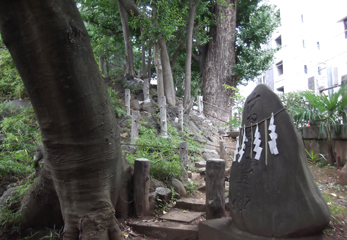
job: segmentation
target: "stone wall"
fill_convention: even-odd
[[[326,142],[326,133],[319,137],[319,129],[316,127],[307,127],[300,129],[301,134],[304,141],[305,148],[310,152],[313,151],[314,154],[320,154],[318,153],[327,154],[328,150]],[[337,133],[333,133],[332,137],[335,142],[335,148],[336,156],[340,156],[341,160],[341,161],[344,165],[347,161],[347,126],[345,131],[343,126],[341,126],[340,131]]]

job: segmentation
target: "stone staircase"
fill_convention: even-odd
[[[163,215],[156,220],[147,220],[135,221],[129,224],[133,230],[139,233],[152,238],[166,240],[198,240],[198,226],[199,222],[205,220],[205,201],[193,198],[182,198],[177,201],[175,207],[173,208],[167,213]]]

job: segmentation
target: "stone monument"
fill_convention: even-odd
[[[233,163],[231,168],[229,196],[231,219],[219,219],[214,222],[207,222],[199,225],[199,237],[204,236],[215,239],[285,239],[289,238],[312,239],[321,239],[313,236],[320,234],[330,221],[330,211],[315,182],[307,163],[303,142],[290,117],[280,100],[266,85],[258,85],[246,100],[244,108],[242,124],[237,142]]]

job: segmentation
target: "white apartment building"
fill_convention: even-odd
[[[275,91],[284,92],[288,92],[311,89],[317,91],[332,86],[341,84],[341,77],[347,73],[347,0],[332,0],[328,2],[321,0],[272,0],[271,3],[277,6],[281,19],[281,25],[273,35],[269,47],[281,46],[281,50],[275,54],[275,60],[272,69],[268,71],[258,78],[258,83],[266,83]]]

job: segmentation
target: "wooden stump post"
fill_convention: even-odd
[[[144,79],[143,90],[144,98],[144,102],[148,102],[150,101],[149,94],[149,79],[147,78]]]
[[[130,89],[125,89],[125,105],[127,113],[127,116],[130,116],[130,102],[131,96]]]
[[[202,113],[203,111],[203,96],[198,96],[197,99],[198,97],[197,101],[198,99],[198,109],[199,113]]]
[[[150,180],[149,175],[150,161],[144,158],[140,158],[135,160],[134,169],[134,197],[135,213],[136,217],[140,217],[144,216],[148,213],[149,209],[149,194]]]
[[[183,108],[183,104],[179,104],[178,109],[178,120],[180,128],[180,129],[178,130],[183,131],[183,113],[184,109]]]
[[[160,121],[161,131],[161,135],[163,138],[167,138],[167,124],[166,107],[166,98],[167,97],[163,96],[159,98],[160,114]]]
[[[182,173],[182,181],[187,181],[188,179],[187,165],[188,163],[188,142],[182,142],[181,141],[179,150],[180,152],[179,160],[180,162],[183,170]]]
[[[131,135],[131,139],[130,144],[135,144],[136,142],[137,137],[138,139],[139,128],[140,116],[140,112],[137,110],[133,110],[132,113],[132,118]]]
[[[220,141],[220,158],[226,161],[227,160],[226,147],[226,141]]]
[[[225,213],[225,178],[224,174],[225,170],[225,161],[221,159],[209,159],[206,163],[206,219],[211,219],[224,217]]]

